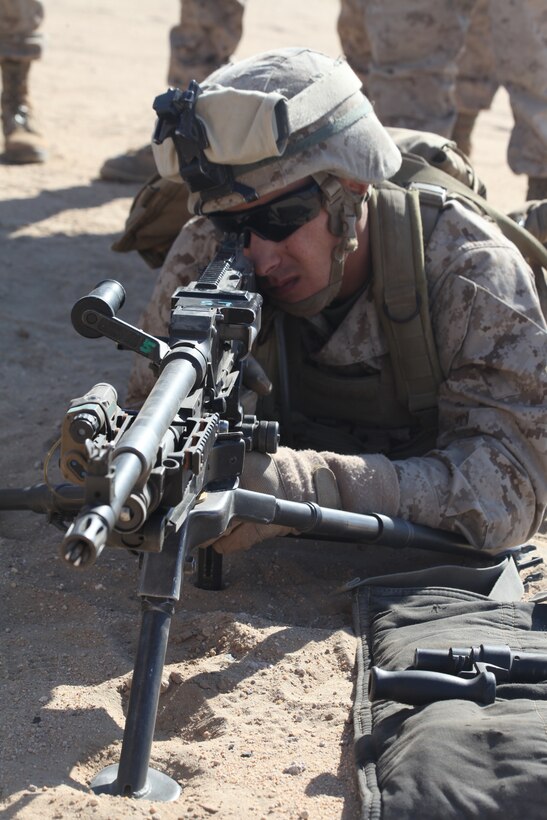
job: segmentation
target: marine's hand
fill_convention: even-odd
[[[265,540],[279,536],[284,536],[295,532],[289,528],[271,524],[271,525],[260,524],[249,522],[239,522],[234,525],[222,536],[214,542],[213,546],[215,551],[224,555],[235,552],[247,550],[253,546]]]
[[[339,507],[340,500],[335,477],[319,454],[312,451],[297,452],[287,448],[280,448],[274,456],[253,452],[246,455],[244,469],[240,482],[240,488],[272,495],[281,499],[289,499],[295,501],[316,501],[324,506]],[[248,549],[255,544],[267,539],[288,534],[294,531],[286,527],[248,522],[238,522],[214,543],[214,549],[218,552],[224,554]]]
[[[272,455],[253,452],[246,454],[243,473],[240,480],[240,488],[273,495],[278,498],[299,502],[316,501],[320,506],[360,513],[380,512],[389,515],[397,515],[399,500],[399,491],[397,475],[392,463],[383,455],[342,455],[326,452],[320,453],[312,450],[298,451],[283,447]],[[266,539],[291,532],[287,527],[241,522],[236,524],[214,543],[214,549],[222,554],[245,549]]]

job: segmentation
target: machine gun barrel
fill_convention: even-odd
[[[300,503],[281,499],[273,499],[274,503],[270,522],[291,527],[302,533],[325,538],[331,537],[339,541],[374,543],[381,543],[386,546],[401,547],[413,547],[421,549],[437,551],[444,550],[453,554],[472,555],[484,555],[469,544],[459,534],[435,529],[413,523],[400,518],[392,518],[382,514],[373,513],[366,515],[321,507],[313,502]],[[237,491],[249,494],[249,505],[258,504],[255,493],[252,501],[249,491]]]
[[[514,651],[507,645],[489,645],[481,644],[480,646],[464,648],[460,647],[452,647],[445,650],[417,648],[414,657],[413,668],[417,670],[424,670],[435,671],[455,675],[472,673],[477,663],[486,665],[494,674],[498,682],[526,682],[533,683],[547,680],[547,654],[533,653]]]
[[[200,377],[191,359],[174,356],[166,364],[155,385],[131,427],[124,433],[115,449],[112,457],[113,477],[110,499],[97,499],[95,506],[88,503],[75,519],[60,545],[60,553],[64,560],[78,568],[91,565],[100,554],[134,487],[145,479],[154,465],[158,448],[185,398],[190,394]]]

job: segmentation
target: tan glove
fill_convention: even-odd
[[[396,472],[390,461],[382,455],[344,456],[332,453],[319,453],[311,450],[297,451],[287,448],[280,448],[274,456],[253,452],[246,454],[243,473],[240,480],[240,488],[273,495],[278,498],[299,502],[313,501],[324,507],[362,513],[369,512],[381,512],[388,515],[395,515],[399,506],[399,486]],[[261,541],[295,532],[291,529],[277,525],[267,525],[240,521],[214,543],[215,551],[225,554],[247,549]]]

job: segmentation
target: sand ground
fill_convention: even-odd
[[[226,589],[215,594],[186,584],[172,627],[152,763],[182,783],[182,796],[172,804],[93,795],[88,781],[104,766],[118,761],[138,629],[137,566],[134,557],[107,550],[90,572],[71,572],[58,558],[59,533],[37,515],[3,512],[0,516],[0,645],[2,692],[0,703],[0,810],[5,818],[128,817],[317,818],[357,817],[359,803],[353,770],[351,710],[355,651],[349,595],[335,592],[347,580],[390,566],[426,565],[431,556],[291,540],[261,547],[225,562]],[[23,486],[40,480],[45,453],[57,437],[68,402],[99,381],[110,381],[123,393],[131,358],[106,340],[91,341],[77,336],[70,324],[70,306],[104,277],[120,279],[128,293],[124,319],[135,322],[151,291],[154,275],[136,254],[112,254],[110,244],[121,229],[137,187],[97,181],[103,159],[144,143],[152,129],[151,100],[165,88],[168,29],[179,17],[176,0],[96,2],[59,0],[46,6],[47,52],[31,73],[33,94],[51,150],[45,166],[0,166],[0,226],[2,253],[0,280],[1,390],[0,394],[2,486]],[[336,56],[340,49],[334,26],[339,4],[334,0],[309,2],[250,0],[238,57],[279,45],[307,44]],[[506,95],[500,91],[491,110],[480,115],[473,158],[494,202],[506,210],[520,205],[526,181],[511,174],[504,157],[512,121]],[[543,579],[527,585],[529,591],[540,589]]]

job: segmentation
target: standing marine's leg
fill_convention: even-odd
[[[367,0],[341,0],[339,16],[337,22],[337,29],[343,52],[349,64],[362,81],[364,90],[368,94],[368,78],[371,59],[370,44],[365,23],[365,14],[364,10]]]
[[[245,0],[181,0],[181,22],[170,30],[170,53],[168,71],[168,86],[185,89],[193,78],[200,82],[213,71],[228,60],[235,50],[242,35]],[[144,182],[157,172],[150,145],[146,144],[140,148],[107,160],[102,166],[100,174],[103,179],[124,182]]]
[[[489,9],[498,78],[508,91],[515,122],[508,147],[508,164],[514,173],[529,176],[528,199],[547,199],[547,6],[544,0],[491,0]]]
[[[5,141],[3,160],[8,163],[19,164],[43,162],[46,156],[43,140],[35,124],[29,92],[29,74],[32,61],[41,57],[42,49],[42,39],[39,31],[43,18],[43,4],[34,0],[0,0],[0,67],[2,87],[1,98],[2,127]]]
[[[490,0],[477,0],[465,38],[464,48],[458,59],[458,72],[456,86],[456,97],[457,119],[452,133],[452,137],[464,153],[469,155],[471,151],[471,134],[480,110],[488,110],[499,85],[496,78],[495,62],[492,44],[488,5]]]
[[[200,82],[213,71],[227,62],[236,49],[242,36],[245,0],[181,0],[181,19],[179,24],[170,30],[170,56],[168,72],[168,85],[185,89],[193,78]]]
[[[370,41],[372,57],[368,90],[380,119],[385,125],[431,131],[447,136],[451,136],[456,117],[455,87],[457,72],[457,60],[462,48],[475,0],[368,0],[365,4],[365,23]]]

